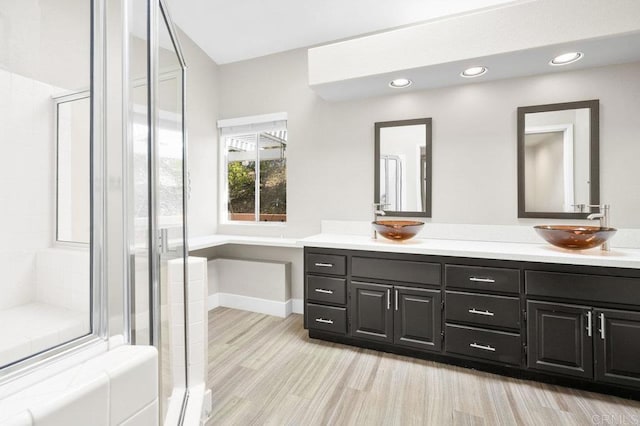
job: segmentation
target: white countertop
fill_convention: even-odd
[[[312,247],[404,253],[504,260],[553,263],[640,269],[640,249],[614,248],[609,252],[603,252],[598,248],[582,251],[573,251],[557,248],[548,244],[538,244],[499,242],[452,240],[438,239],[414,239],[402,242],[394,242],[381,238],[375,240],[368,236],[340,234],[318,234],[299,240],[301,246]]]
[[[297,248],[311,247],[388,252],[488,259],[552,263],[640,269],[640,249],[622,248],[614,248],[609,252],[603,252],[598,248],[581,251],[564,250],[545,243],[538,244],[526,243],[415,238],[404,242],[390,241],[380,237],[376,241],[369,236],[359,235],[323,233],[300,239],[290,238],[244,236],[219,234],[190,238],[188,250],[193,251],[230,244],[272,247]]]
[[[213,247],[221,246],[227,244],[239,244],[259,246],[281,247],[292,248],[298,248],[303,247],[299,244],[298,239],[271,237],[265,237],[243,236],[233,235],[215,234],[211,235],[198,237],[193,237],[189,239],[189,251],[191,251]]]

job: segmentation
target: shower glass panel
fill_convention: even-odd
[[[159,240],[160,326],[160,334],[159,347],[161,371],[161,383],[160,396],[161,418],[165,418],[170,405],[181,405],[186,387],[185,328],[179,324],[185,324],[184,301],[184,270],[182,270],[182,279],[169,279],[169,268],[182,268],[186,257],[184,202],[184,169],[185,153],[183,125],[183,69],[179,51],[167,17],[165,9],[161,7],[158,19],[158,77],[156,85],[156,171],[157,175],[156,212]]]
[[[126,229],[128,234],[129,248],[128,274],[130,285],[128,294],[129,298],[130,323],[129,338],[133,344],[150,345],[150,285],[149,210],[150,198],[149,163],[150,159],[149,146],[150,136],[149,132],[148,75],[148,51],[149,47],[147,29],[148,3],[144,1],[130,1],[127,5],[128,29],[128,61],[129,79],[126,91],[129,105],[129,121],[127,131],[125,179],[129,183],[126,201],[128,211]]]
[[[0,377],[48,355],[66,349],[81,337],[92,333],[92,304],[91,253],[94,237],[90,231],[93,208],[90,198],[92,162],[90,152],[92,142],[90,112],[92,82],[91,77],[92,3],[85,0],[66,0],[62,8],[60,2],[44,0],[1,0],[0,5],[0,139],[3,154],[0,158],[0,199],[4,208],[0,211],[0,232],[4,239],[0,251],[0,270],[4,271],[0,287]],[[82,243],[73,245],[59,243],[59,239]],[[82,100],[68,95],[84,92]]]
[[[135,344],[156,346],[159,353],[159,373],[160,419],[178,418],[183,405],[187,383],[186,369],[187,365],[184,297],[186,237],[184,182],[186,154],[185,135],[183,122],[185,69],[178,42],[163,2],[155,0],[146,2],[127,2],[128,34],[128,82],[127,93],[129,114],[127,143],[128,159],[125,166],[129,191],[127,202],[130,213],[127,226],[129,280],[132,284],[129,289],[129,339]]]

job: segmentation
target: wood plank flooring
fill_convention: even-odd
[[[209,365],[208,386],[212,389],[214,412],[207,425],[508,425],[640,425],[640,402],[567,388],[509,378],[428,361],[309,339],[301,315],[292,315],[286,319],[225,308],[217,308],[209,313]]]

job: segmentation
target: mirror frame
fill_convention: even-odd
[[[432,118],[419,118],[414,119],[380,122],[376,122],[374,126],[375,130],[374,165],[374,203],[380,203],[380,132],[382,128],[416,125],[426,125],[426,131],[425,146],[426,166],[427,170],[425,178],[426,178],[425,186],[426,202],[424,211],[394,211],[384,210],[387,216],[404,217],[426,217],[430,218],[432,213]]]
[[[517,107],[517,157],[518,191],[518,218],[541,218],[564,219],[586,219],[590,213],[566,212],[534,212],[526,211],[525,198],[525,114],[534,113],[588,108],[590,112],[590,137],[589,160],[590,186],[589,190],[590,196],[589,204],[596,205],[600,204],[599,181],[600,176],[599,157],[599,99],[522,107]]]

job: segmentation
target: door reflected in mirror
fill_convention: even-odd
[[[589,205],[599,204],[598,181],[598,100],[518,108],[518,165],[519,183],[518,187],[519,217],[572,218],[583,218],[591,212]]]
[[[375,175],[374,202],[384,204],[383,208],[387,215],[396,216],[408,216],[431,217],[431,118],[417,119],[375,123]]]

